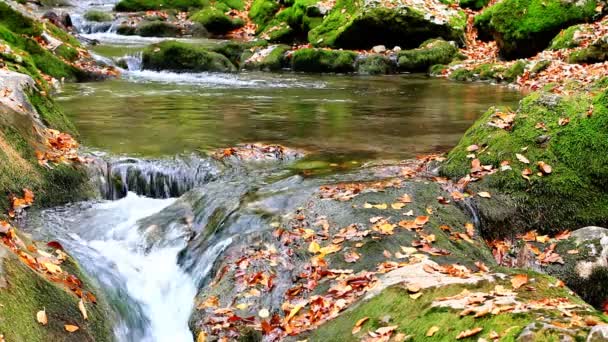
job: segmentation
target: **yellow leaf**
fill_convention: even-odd
[[[80,311],[83,316],[84,320],[87,320],[88,318],[87,312],[83,301],[81,298],[78,304],[78,306]]]
[[[362,325],[367,321],[369,320],[369,317],[366,317],[359,319],[355,324],[352,330],[352,334],[354,334],[358,333],[361,329]]]
[[[426,333],[427,338],[428,337],[431,337],[437,332],[441,329],[440,328],[436,326],[432,326]]]
[[[528,283],[528,276],[524,274],[520,274],[513,276],[511,279],[511,283],[514,289],[518,289],[522,286]]]
[[[405,203],[392,203],[391,206],[392,209],[398,210],[402,209],[405,205]]]
[[[491,194],[488,192],[480,192],[479,191],[478,196],[485,198],[491,198]]]
[[[244,310],[248,308],[250,304],[248,303],[241,303],[237,305],[236,304],[236,308],[240,310]]]
[[[331,254],[340,250],[341,250],[341,246],[336,244],[331,244],[327,246],[319,249],[319,253],[320,253],[323,255]]]
[[[480,327],[478,327],[476,328],[460,332],[457,336],[456,339],[458,340],[473,336],[479,333],[484,329]]]
[[[62,273],[62,271],[61,267],[50,262],[41,262],[42,266],[47,269],[50,273]]]
[[[319,252],[320,250],[320,246],[316,241],[312,241],[309,246],[308,249],[309,252],[315,254]]]
[[[78,328],[80,327],[73,325],[64,325],[64,329],[70,333],[72,333],[80,329]]]
[[[418,293],[408,295],[411,296],[409,297],[415,300],[416,299],[417,299],[423,295],[423,293],[422,292],[418,292]]]
[[[207,334],[203,331],[201,331],[198,335],[196,342],[206,342],[207,340]]]
[[[37,320],[40,324],[45,325],[48,323],[48,319],[45,310],[40,310],[42,311],[38,311],[36,316],[37,318]]]

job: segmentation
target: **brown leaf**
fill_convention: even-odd
[[[360,259],[360,255],[355,251],[349,251],[344,254],[344,258],[346,262],[350,263],[354,263],[358,261]]]
[[[561,118],[558,120],[558,124],[561,126],[564,126],[569,124],[570,123],[570,119],[568,118]]]
[[[545,174],[551,174],[552,172],[552,167],[548,164],[542,161],[539,161],[537,164],[540,171]]]
[[[484,329],[480,327],[479,327],[468,330],[464,331],[463,331],[458,334],[456,338],[458,340],[473,336],[479,333]]]
[[[511,282],[512,286],[514,289],[518,289],[524,285],[528,283],[528,276],[524,274],[519,274],[517,275],[516,275],[511,278]]]
[[[425,224],[429,221],[429,216],[418,216],[417,218],[416,216],[415,223],[420,226],[421,226]]]

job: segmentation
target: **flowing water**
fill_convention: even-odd
[[[119,316],[115,330],[118,341],[192,341],[188,321],[197,289],[205,285],[206,277],[224,248],[251,232],[267,228],[276,217],[290,210],[324,181],[348,179],[350,170],[366,162],[385,159],[406,159],[422,153],[444,152],[454,145],[479,115],[492,105],[501,104],[515,106],[521,95],[505,88],[482,84],[462,84],[413,75],[370,77],[356,76],[304,75],[291,73],[181,74],[140,70],[140,51],[143,46],[158,39],[118,36],[108,28],[99,32],[81,21],[84,5],[74,11],[77,24],[89,38],[99,39],[103,44],[94,49],[99,59],[109,63],[125,56],[128,67],[121,79],[95,83],[67,84],[57,100],[79,129],[81,142],[103,161],[92,167],[92,181],[98,185],[103,199],[68,205],[30,214],[28,227],[37,238],[59,240],[100,285]],[[206,156],[205,152],[235,144],[258,141],[281,144],[308,151],[309,155],[300,161],[258,164],[222,163]],[[196,44],[217,44],[208,40],[189,40]],[[107,9],[111,4],[103,1],[96,6]]]

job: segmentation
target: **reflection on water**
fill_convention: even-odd
[[[277,143],[308,149],[333,158],[344,156],[362,158],[406,158],[428,152],[445,151],[455,144],[476,118],[492,105],[503,104],[514,107],[520,97],[519,93],[500,87],[483,84],[465,84],[408,75],[383,77],[313,76],[294,74],[211,74],[185,75],[154,73],[147,76],[142,72],[126,74],[127,80],[67,85],[59,100],[65,111],[77,125],[85,145],[118,153],[158,156],[218,148],[239,143],[257,141]]]

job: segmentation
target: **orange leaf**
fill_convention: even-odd
[[[514,289],[518,289],[522,286],[528,283],[528,276],[524,274],[518,274],[511,278],[511,283]]]

